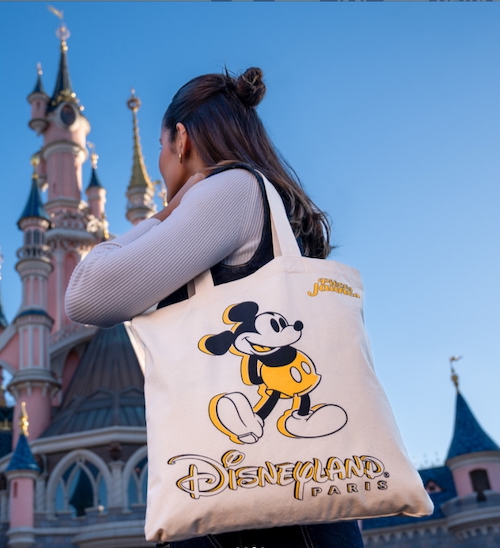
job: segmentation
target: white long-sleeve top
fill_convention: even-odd
[[[203,272],[222,261],[226,264],[235,265],[243,264],[250,260],[257,248],[261,238],[263,227],[263,210],[262,197],[257,180],[247,170],[231,169],[212,176],[196,184],[184,196],[179,206],[162,222],[156,219],[148,219],[141,222],[128,232],[111,241],[98,244],[75,269],[71,277],[66,294],[66,314],[74,321],[104,327],[110,327],[140,314]]]

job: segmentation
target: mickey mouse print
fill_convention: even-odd
[[[265,422],[281,398],[291,400],[291,406],[277,421],[277,428],[280,433],[291,438],[317,438],[331,435],[345,427],[348,420],[347,412],[338,405],[330,403],[311,404],[311,394],[322,379],[312,359],[295,346],[301,338],[304,326],[298,319],[291,324],[281,313],[269,311],[259,313],[259,305],[251,300],[229,306],[223,313],[222,320],[230,329],[214,334],[205,335],[198,343],[198,348],[204,353],[215,356],[221,356],[229,352],[240,358],[241,379],[244,384],[257,387],[258,401],[253,405],[243,393],[237,391],[215,395],[209,402],[209,418],[218,430],[227,435],[232,442],[239,444],[254,444],[264,435]]]

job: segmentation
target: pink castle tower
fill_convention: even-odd
[[[33,414],[33,422],[32,429],[34,437],[38,437],[50,422],[51,398],[59,388],[59,383],[50,369],[49,350],[49,336],[53,321],[47,312],[47,281],[53,269],[50,248],[46,243],[46,234],[51,225],[51,221],[43,206],[38,186],[38,176],[34,171],[30,193],[24,210],[18,222],[18,226],[24,233],[24,244],[17,252],[19,260],[15,266],[22,279],[23,297],[21,308],[14,321],[17,331],[19,344],[18,367],[9,386],[17,401],[16,412],[20,413],[19,404],[22,397]],[[35,171],[39,161],[36,154],[32,161]],[[17,440],[17,433],[14,429],[14,444]]]
[[[92,201],[96,207],[89,208],[81,199],[82,189],[82,164],[87,158],[86,137],[90,130],[90,124],[82,113],[83,109],[72,87],[67,58],[69,32],[63,22],[57,32],[60,43],[60,57],[58,73],[53,94],[48,101],[41,85],[40,74],[35,89],[28,98],[32,106],[32,116],[29,125],[43,136],[43,146],[40,152],[41,160],[38,170],[38,174],[47,187],[48,199],[45,207],[54,226],[47,235],[47,244],[51,247],[53,270],[48,282],[48,313],[54,320],[53,332],[59,332],[74,328],[64,311],[64,293],[72,272],[76,265],[95,244],[103,240],[105,230],[104,213],[104,198],[102,191],[96,201],[92,195]]]
[[[91,248],[108,237],[104,206],[106,190],[98,182],[95,163],[87,195],[90,205],[82,201],[82,164],[88,157],[86,139],[91,126],[83,114],[70,80],[67,57],[69,32],[63,22],[56,33],[60,41],[59,67],[53,94],[50,98],[43,86],[41,68],[39,64],[36,84],[28,99],[31,106],[30,128],[43,137],[43,146],[33,158],[34,172],[28,201],[18,224],[24,235],[24,245],[18,252],[19,260],[16,266],[23,282],[23,298],[20,311],[10,326],[1,320],[0,339],[0,362],[13,376],[9,389],[17,401],[24,400],[32,420],[32,438],[37,439],[50,423],[51,409],[62,383],[66,387],[79,361],[78,349],[65,353],[65,345],[70,345],[73,334],[80,341],[83,332],[93,333],[95,329],[70,322],[64,311],[64,294],[73,269]],[[39,189],[46,189],[48,200],[43,206]],[[14,424],[13,441],[18,441],[17,425]]]
[[[132,172],[126,195],[128,199],[126,218],[134,225],[145,219],[151,217],[156,211],[154,200],[155,189],[146,170],[140,142],[137,112],[142,104],[136,94],[132,88],[130,98],[126,104],[132,112],[133,120],[133,161]]]
[[[7,532],[8,546],[12,548],[30,548],[35,545],[35,531],[34,508],[35,490],[34,483],[39,475],[40,469],[33,456],[28,441],[28,428],[29,424],[24,401],[21,408],[20,433],[16,447],[5,473],[6,478],[9,482],[10,506],[11,519],[9,528]]]

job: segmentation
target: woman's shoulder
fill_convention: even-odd
[[[197,198],[202,199],[210,195],[211,201],[216,197],[223,203],[232,202],[240,200],[246,202],[250,201],[262,203],[261,193],[257,179],[250,171],[240,168],[235,168],[222,171],[209,176],[205,179],[196,184],[193,188],[188,191],[183,199],[189,201],[189,194],[193,199]]]
[[[217,184],[221,185],[235,183],[242,186],[258,185],[257,177],[248,169],[237,167],[214,173],[213,175],[209,175],[206,179],[208,181],[212,181]]]

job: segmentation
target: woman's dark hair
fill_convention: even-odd
[[[230,162],[245,162],[258,170],[272,182],[284,200],[295,236],[301,238],[306,256],[324,259],[332,249],[329,243],[330,227],[326,214],[319,210],[305,193],[295,172],[274,147],[255,109],[264,96],[266,90],[261,69],[252,67],[237,77],[232,77],[227,71],[222,74],[209,74],[193,78],[176,93],[163,118],[162,128],[168,131],[171,143],[175,137],[177,123],[183,123],[202,160],[207,166],[212,167]]]

